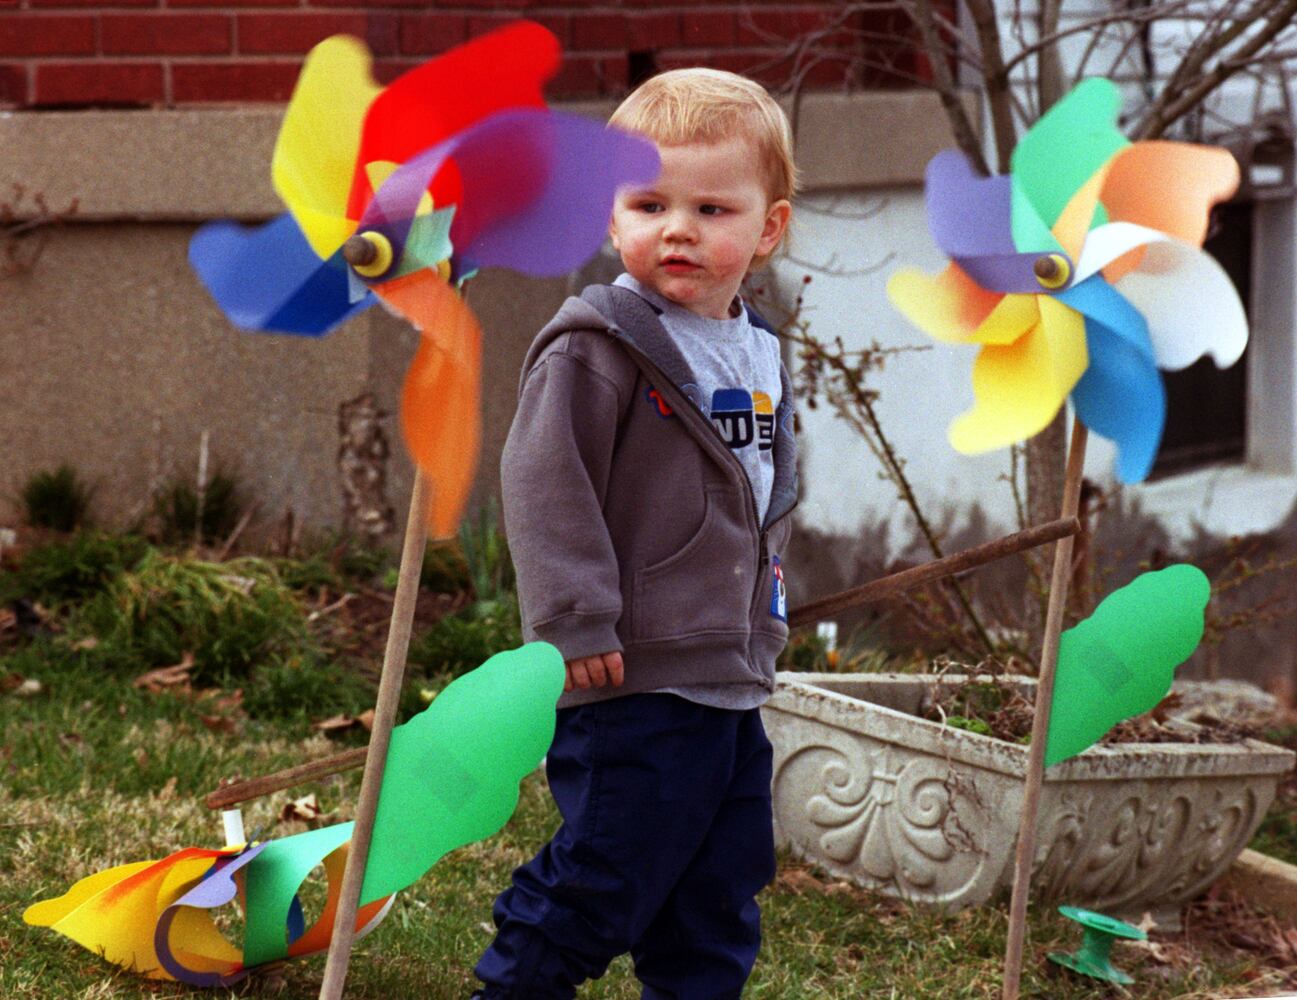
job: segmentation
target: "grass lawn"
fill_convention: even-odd
[[[148,981],[118,970],[48,930],[24,926],[20,913],[31,901],[62,894],[77,878],[119,863],[160,857],[182,846],[219,843],[219,819],[200,800],[223,777],[259,774],[337,749],[301,717],[266,723],[227,712],[233,723],[213,723],[213,702],[136,690],[122,677],[95,675],[67,660],[39,676],[45,691],[31,698],[0,695],[0,997],[72,998],[213,996],[225,994]],[[784,858],[778,879],[764,894],[765,944],[746,997],[791,1000],[818,998],[987,998],[997,996],[1006,920],[1002,906],[948,916],[913,909],[827,878]],[[469,996],[473,963],[489,939],[489,905],[512,869],[540,846],[558,822],[540,774],[524,781],[520,809],[499,836],[453,853],[402,895],[385,923],[355,948],[347,997],[452,1000]],[[1079,929],[1047,913],[1034,913],[1023,996],[1060,999],[1128,996],[1158,1000],[1279,995],[1296,983],[1260,954],[1232,950],[1223,936],[1199,926],[1192,935],[1158,939],[1154,948],[1117,947],[1116,961],[1139,981],[1129,994],[1052,971],[1043,955],[1079,946]],[[241,996],[316,997],[324,961],[319,956],[259,974],[235,991]],[[255,802],[244,812],[249,835],[280,836],[303,829],[301,822],[278,822],[288,793]],[[355,773],[294,792],[314,791],[332,821],[347,819],[359,779]],[[630,998],[639,996],[628,962],[620,959],[603,979],[584,988],[582,997]]]

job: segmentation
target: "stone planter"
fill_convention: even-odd
[[[796,855],[863,886],[903,898],[957,909],[987,902],[1010,887],[1028,749],[916,717],[922,699],[934,686],[962,681],[913,675],[780,673],[778,689],[762,711],[774,752],[773,788],[776,838]],[[1293,752],[1255,741],[1229,745],[1173,743],[1095,747],[1048,770],[1042,796],[1032,895],[1039,902],[1076,904],[1127,919],[1151,910],[1159,923],[1178,923],[1180,908],[1222,874],[1247,844],[1273,800],[1280,777],[1295,765]]]

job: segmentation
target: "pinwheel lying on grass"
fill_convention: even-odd
[[[345,823],[259,843],[217,849],[185,848],[162,859],[118,866],[81,879],[63,896],[34,903],[22,916],[28,924],[47,926],[122,967],[158,979],[176,979],[196,986],[225,987],[247,976],[250,969],[268,962],[318,953],[329,946],[354,824]],[[546,643],[534,643],[496,656],[448,686],[426,710],[393,731],[356,922],[362,934],[376,926],[388,912],[394,893],[414,883],[449,850],[496,833],[517,807],[519,781],[537,765],[553,739],[555,702],[561,693],[565,674],[561,654]],[[309,927],[299,899],[301,888],[317,865],[325,866],[329,897]],[[214,923],[214,913],[237,897],[245,916],[241,946],[231,943]]]
[[[401,423],[413,459],[434,487],[429,519],[435,536],[454,532],[476,467],[481,329],[455,287],[476,269],[498,265],[536,276],[561,276],[583,263],[604,240],[614,193],[623,184],[650,181],[659,169],[653,144],[587,119],[545,109],[540,87],[559,67],[559,44],[547,30],[525,20],[463,45],[401,76],[384,90],[371,81],[369,54],[359,41],[339,35],[319,44],[307,58],[278,138],[272,166],[274,185],[290,212],[255,230],[227,222],[204,226],[191,241],[189,260],[229,319],[243,328],[320,336],[380,298],[424,332],[403,389]]]
[[[1014,149],[1009,176],[978,177],[959,151],[940,152],[927,167],[926,194],[931,232],[952,263],[935,278],[911,269],[894,274],[887,288],[893,302],[913,323],[938,340],[982,346],[972,368],[975,407],[952,422],[949,440],[960,453],[981,453],[1029,438],[1047,425],[1070,395],[1078,420],[1119,447],[1118,476],[1124,483],[1144,480],[1153,465],[1165,420],[1166,398],[1158,368],[1178,371],[1208,353],[1221,368],[1237,362],[1247,342],[1247,321],[1237,294],[1222,268],[1201,249],[1211,204],[1229,197],[1238,186],[1238,165],[1226,150],[1168,141],[1128,142],[1115,127],[1120,104],[1118,88],[1105,78],[1083,81],[1035,124]]]

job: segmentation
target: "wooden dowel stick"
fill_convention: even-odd
[[[342,997],[355,931],[355,923],[390,738],[399,703],[427,537],[427,484],[421,473],[416,472],[410,504],[394,602],[377,697],[373,724],[351,839],[319,999],[338,1000]]]
[[[793,609],[789,614],[790,627],[797,627],[815,622],[847,609],[884,598],[922,584],[956,574],[1079,532],[1079,520],[1073,518],[1063,518],[1021,531],[934,561],[887,576]],[[205,803],[211,809],[225,808],[363,765],[369,750],[366,746],[345,751],[263,776],[223,786],[206,796]]]
[[[943,558],[919,565],[793,609],[789,616],[789,626],[793,628],[823,619],[847,609],[884,598],[926,583],[962,572],[1058,539],[1072,536],[1080,530],[1079,522],[1074,515],[1023,530]]]
[[[368,754],[368,746],[355,748],[263,776],[223,786],[208,794],[204,801],[209,809],[225,809],[240,803],[258,798],[314,780],[362,766]]]
[[[1035,850],[1037,818],[1043,782],[1044,762],[1054,686],[1057,657],[1071,574],[1074,536],[1069,534],[1059,539],[1056,546],[1049,593],[1022,809],[1015,856],[1015,870],[1005,957],[1003,1000],[1018,1000],[1019,994],[1031,877]],[[1063,518],[1075,518],[1078,508],[1088,431],[1079,420],[1074,420],[1064,485],[1062,512]]]

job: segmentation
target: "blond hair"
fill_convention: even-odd
[[[646,81],[627,97],[611,116],[610,124],[646,135],[662,146],[720,142],[740,133],[755,143],[771,202],[792,198],[797,186],[791,128],[785,114],[763,86],[739,75],[724,70],[696,67],[666,71]]]

